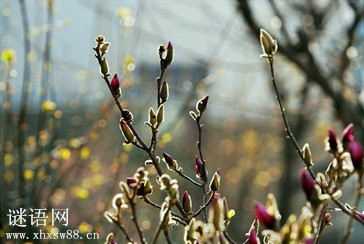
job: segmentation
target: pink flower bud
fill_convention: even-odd
[[[335,133],[332,129],[329,129],[328,132],[328,138],[329,138],[328,140],[330,148],[333,152],[336,152],[338,148],[337,141],[337,137]]]
[[[114,90],[119,88],[120,86],[120,84],[117,73],[115,73],[113,77],[110,86],[111,84],[111,86]]]
[[[182,198],[182,205],[184,205],[187,200],[189,196],[188,192],[186,191],[185,191]]]
[[[127,178],[127,185],[132,188],[132,187],[136,186],[137,182],[137,179],[133,178]]]
[[[133,114],[127,109],[123,109],[122,112],[122,117],[127,121],[132,121],[133,117]]]
[[[192,205],[192,201],[190,196],[187,191],[185,191],[182,198],[182,205],[184,210],[186,214],[189,214],[191,211]]]
[[[173,166],[173,158],[168,154],[163,152],[163,156],[165,161],[168,165]]]
[[[264,205],[258,202],[255,202],[254,205],[254,212],[255,216],[259,221],[259,222],[267,227],[267,228],[272,229],[274,228],[275,222],[275,217],[267,212],[267,211]]]
[[[361,169],[363,166],[363,158],[364,156],[363,149],[360,143],[356,140],[354,135],[353,132],[353,124],[349,124],[345,129],[342,134],[342,140],[344,148],[344,150],[350,153],[352,162],[355,169]]]
[[[305,169],[302,169],[300,173],[300,180],[301,186],[306,195],[308,200],[309,200],[310,196],[315,189],[315,187],[316,183],[307,172]]]
[[[249,233],[248,239],[247,242],[249,244],[258,244],[258,240],[255,229],[253,228],[252,228]]]
[[[203,181],[204,181],[208,178],[205,177],[207,177],[205,173],[205,167],[203,162],[196,156],[195,159],[195,164],[196,162],[195,168],[197,175],[197,177]]]
[[[362,168],[363,160],[363,150],[361,145],[355,138],[354,140],[350,142],[346,145],[345,150],[350,153],[354,168],[358,169]]]
[[[172,63],[173,59],[173,52],[174,52],[172,43],[170,42],[168,42],[167,48],[167,52],[165,57],[162,61],[162,65],[161,67],[165,69]]]
[[[121,92],[120,83],[118,78],[117,73],[115,73],[110,84],[111,88],[112,89],[114,94],[116,98],[119,98],[121,96]]]

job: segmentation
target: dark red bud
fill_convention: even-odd
[[[201,101],[203,106],[207,106],[208,101],[209,97],[210,96],[205,96]]]
[[[315,187],[316,183],[307,172],[305,169],[302,169],[300,173],[300,180],[301,186],[307,197],[307,199],[309,199],[311,194]]]
[[[273,229],[275,222],[275,218],[267,212],[266,207],[262,204],[258,202],[255,202],[254,205],[254,212],[255,216],[259,221],[259,222],[265,226],[270,229]]]
[[[127,178],[127,185],[130,187],[134,187],[137,183],[137,179],[133,178]]]
[[[203,162],[197,157],[199,156],[195,156],[195,159],[196,165],[199,169],[203,166]]]
[[[205,180],[206,178],[204,164],[201,159],[199,159],[196,155],[195,158],[195,163],[196,161],[195,169],[198,176],[199,176],[201,180]]]
[[[249,233],[249,236],[247,242],[249,244],[256,244],[258,243],[257,238],[256,232],[254,228],[252,228]]]
[[[328,136],[329,140],[328,140],[330,147],[331,150],[335,152],[337,151],[337,146],[338,148],[337,141],[337,137],[335,133],[332,129],[329,129],[328,132]]]
[[[127,109],[123,109],[122,112],[122,116],[125,120],[130,121],[132,121],[133,117],[133,114]]]
[[[354,168],[358,169],[362,168],[363,164],[363,159],[364,155],[362,147],[360,143],[355,139],[351,140],[353,141],[348,142],[345,146],[345,150],[350,153],[352,162],[354,167]]]
[[[119,88],[120,87],[120,83],[116,72],[113,77],[110,86],[111,84],[111,86],[114,90]]]
[[[145,192],[145,184],[143,181],[139,186],[136,193],[138,196],[142,196],[146,195]]]
[[[167,47],[167,49],[173,49],[173,46],[171,42],[169,40]]]
[[[219,167],[216,171],[216,172],[220,177],[220,169]]]
[[[187,191],[185,191],[182,198],[182,205],[186,205],[185,204],[188,199],[189,195]]]
[[[168,165],[173,166],[173,158],[168,154],[163,152],[163,156],[165,160],[165,161]]]

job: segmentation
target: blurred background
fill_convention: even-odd
[[[101,243],[112,230],[121,244],[123,239],[120,232],[104,218],[103,212],[111,208],[111,198],[120,191],[117,183],[132,175],[147,159],[144,152],[123,144],[123,138],[118,126],[120,117],[99,72],[99,68],[92,49],[96,37],[101,34],[111,43],[107,57],[111,73],[117,72],[122,80],[122,104],[134,114],[134,125],[147,142],[150,138],[149,130],[145,124],[150,106],[156,107],[156,78],[159,74],[158,45],[172,42],[175,50],[174,62],[166,72],[165,80],[169,83],[170,96],[165,108],[166,118],[159,134],[158,153],[167,152],[177,159],[187,175],[194,177],[194,158],[197,153],[197,127],[187,112],[194,110],[197,99],[210,94],[208,109],[203,119],[203,148],[210,177],[220,167],[222,176],[221,195],[226,196],[230,207],[237,212],[228,230],[234,240],[242,243],[253,219],[253,200],[265,202],[267,193],[273,192],[277,199],[284,223],[291,212],[298,215],[306,199],[299,186],[298,177],[303,165],[286,135],[272,88],[266,60],[260,58],[259,28],[265,28],[278,42],[278,54],[274,61],[278,83],[291,127],[300,144],[310,143],[315,163],[314,171],[324,171],[330,162],[330,155],[324,151],[324,141],[328,128],[333,128],[339,135],[347,124],[354,123],[354,129],[359,141],[364,142],[364,112],[363,73],[364,1],[336,0],[303,1],[261,0],[252,1],[234,0],[225,1],[213,0],[125,1],[77,0],[2,0],[0,4],[0,38],[1,64],[0,68],[1,130],[1,238],[10,231],[31,232],[37,229],[9,227],[8,210],[36,208],[69,208],[69,227],[47,225],[46,231],[53,232],[78,229],[81,233],[98,232],[101,240],[90,240],[83,243]],[[343,214],[332,213],[333,226],[325,230],[321,243],[338,243],[343,234],[347,221]],[[140,201],[140,221],[148,237],[153,235],[158,212]],[[192,196],[195,212],[201,204],[199,188],[171,173],[180,182],[180,193],[187,189]],[[355,176],[344,185],[343,202],[354,203]],[[348,243],[361,243],[363,228],[354,224],[355,232]],[[181,244],[181,227],[171,230],[172,239]],[[152,199],[157,202],[163,201],[164,194],[153,194]],[[8,240],[3,243],[19,243]],[[155,189],[159,188],[153,179]]]

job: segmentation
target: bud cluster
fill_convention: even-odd
[[[222,198],[218,195],[213,195],[212,203],[209,209],[210,217],[207,223],[192,218],[188,225],[185,227],[184,238],[185,243],[211,243],[211,240],[216,240],[220,243],[228,243],[227,239],[223,233],[227,228],[229,224],[231,219],[235,214],[234,210],[229,210],[228,208],[226,199]]]
[[[163,123],[164,119],[164,106],[165,105],[161,104],[158,109],[156,113],[152,107],[149,110],[149,115],[147,123],[146,121],[145,124],[147,125],[154,130],[154,131],[158,129],[161,124]]]
[[[342,186],[345,181],[356,172],[361,178],[363,174],[363,160],[364,156],[363,149],[361,145],[354,135],[353,128],[353,124],[349,124],[342,133],[341,140],[337,137],[334,131],[330,129],[328,131],[328,136],[325,141],[326,146],[326,150],[332,155],[332,161],[329,165],[326,171],[327,180],[325,184],[331,193],[338,191]]]
[[[109,74],[109,67],[105,57],[104,57],[108,50],[110,44],[111,43],[103,41],[106,39],[101,35],[96,38],[96,40],[97,46],[94,48],[97,53],[98,56],[99,54],[100,61],[99,59],[100,65],[100,73],[104,76],[108,76]]]

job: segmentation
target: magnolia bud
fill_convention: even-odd
[[[169,88],[167,83],[165,81],[162,86],[162,88],[160,94],[161,102],[163,103],[167,101],[168,100],[169,92]]]
[[[335,133],[332,129],[329,129],[328,132],[328,140],[329,148],[332,152],[336,152],[338,148],[337,137]]]
[[[147,182],[142,182],[139,186],[136,193],[139,196],[144,196],[152,193],[153,188],[150,182],[150,180],[145,181]]]
[[[168,154],[163,152],[164,161],[169,165],[172,167],[173,165],[173,158]]]
[[[173,46],[171,42],[168,42],[167,49],[166,57],[164,59],[164,68],[166,68],[172,63],[173,59]]]
[[[192,201],[190,196],[186,190],[183,195],[182,201],[182,205],[185,213],[187,214],[191,213],[192,205]]]
[[[309,200],[311,195],[314,192],[312,191],[316,191],[315,187],[316,183],[307,172],[305,169],[302,169],[300,173],[300,180],[301,186],[306,195],[307,199],[308,200]]]
[[[354,135],[353,132],[353,124],[349,124],[345,129],[342,134],[342,140],[344,148],[344,150],[350,153],[351,158],[354,168],[358,170],[363,168],[363,162],[364,154],[363,149],[360,143],[356,140]]]
[[[262,204],[258,202],[255,202],[254,205],[254,212],[255,216],[259,221],[260,223],[264,225],[269,229],[273,229],[275,224],[275,217],[267,212],[267,211],[266,207]]]
[[[127,185],[131,188],[135,187],[136,186],[138,182],[137,179],[133,178],[127,178]]]
[[[268,57],[272,57],[276,51],[277,51],[278,47],[276,40],[274,40],[268,32],[263,29],[260,29],[260,41],[263,52],[263,56]]]
[[[163,122],[164,118],[164,106],[163,104],[158,108],[157,115],[157,126],[158,126]]]
[[[126,122],[122,119],[121,118],[119,125],[121,130],[123,134],[125,139],[126,139],[126,143],[131,143],[135,142],[135,136],[130,128]]]
[[[211,181],[210,186],[210,190],[214,192],[218,191],[218,190],[220,186],[220,169],[218,169],[215,173]]]
[[[151,109],[150,107],[149,112],[149,123],[153,126],[157,121],[155,113],[152,107]]]
[[[246,243],[249,244],[258,244],[259,242],[259,240],[257,236],[256,232],[254,228],[251,228],[250,232],[249,233],[248,238]]]
[[[133,119],[133,114],[127,109],[123,109],[122,112],[122,116],[124,119],[124,120],[128,121],[132,121]]]
[[[196,105],[196,110],[201,114],[206,110],[209,97],[210,96],[205,96],[205,97],[199,100]]]
[[[303,147],[302,151],[303,155],[304,162],[307,167],[310,168],[313,166],[311,152],[309,148],[309,144],[307,142]]]
[[[118,98],[122,95],[121,94],[120,82],[118,78],[117,73],[115,73],[111,81],[110,85],[117,99]]]
[[[195,165],[196,163],[195,167],[196,173],[197,179],[198,177],[201,181],[205,181],[207,180],[207,176],[205,170],[204,162],[201,161],[203,160],[200,160],[196,155],[195,160]]]
[[[108,75],[109,69],[108,64],[105,58],[104,57],[101,61],[101,74],[106,75]]]

